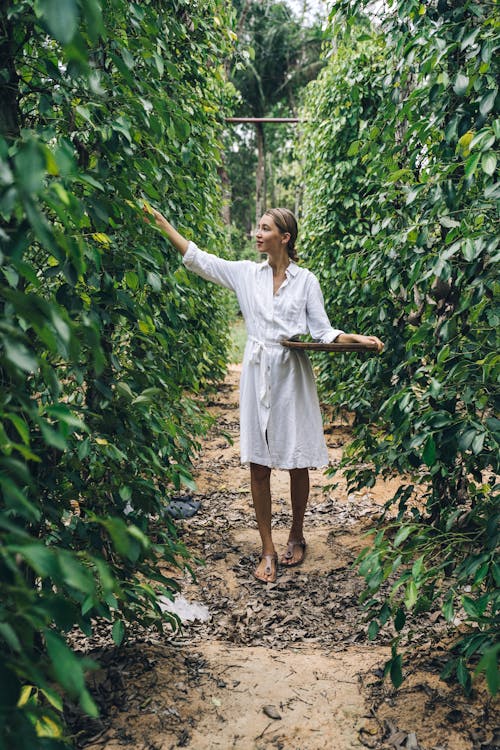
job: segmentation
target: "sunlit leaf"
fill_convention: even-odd
[[[497,89],[491,91],[484,95],[480,102],[479,108],[482,115],[486,116],[493,108],[497,94]]]
[[[493,175],[496,169],[497,161],[496,155],[492,152],[487,152],[482,155],[481,160],[481,165],[484,172],[489,175]]]

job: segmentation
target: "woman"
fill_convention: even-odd
[[[293,336],[309,333],[320,342],[375,344],[381,352],[384,346],[377,337],[346,333],[332,328],[325,311],[319,283],[311,272],[298,266],[295,248],[297,225],[294,215],[286,208],[267,209],[256,230],[256,244],[259,254],[268,256],[261,264],[250,261],[229,261],[205,252],[182,236],[158,211],[153,210],[155,222],[182,255],[185,266],[204,278],[230,289],[236,293],[247,328],[248,338],[244,354],[240,390],[240,423],[241,463],[250,463],[251,491],[262,547],[261,559],[254,573],[257,579],[266,583],[276,581],[278,561],[271,533],[271,504],[270,481],[271,468],[287,469],[290,474],[290,487],[293,518],[286,549],[279,562],[288,567],[299,565],[304,561],[306,545],[303,534],[303,523],[309,492],[309,468],[329,465],[316,387],[310,362],[304,351],[286,349],[280,342]]]

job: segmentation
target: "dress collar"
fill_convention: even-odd
[[[299,268],[297,264],[292,260],[286,269],[285,274],[294,277],[297,275]],[[270,268],[269,261],[265,260],[259,265],[259,270],[262,270],[266,268]]]

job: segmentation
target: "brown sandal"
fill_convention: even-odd
[[[306,543],[304,539],[299,541],[289,540],[287,544],[287,549],[281,559],[281,564],[282,564],[288,567],[294,567],[302,564],[305,558],[306,548]],[[299,560],[293,561],[296,546],[302,548],[302,555]],[[287,562],[290,560],[291,562]]]
[[[272,577],[266,578],[261,578],[254,570],[254,577],[258,580],[264,583],[274,583],[277,579],[278,557],[276,553],[272,554],[261,555],[260,560],[266,560],[266,566],[264,569],[264,574]],[[274,575],[272,569],[272,565],[274,562]]]

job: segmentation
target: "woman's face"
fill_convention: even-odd
[[[289,238],[289,233],[282,233],[275,223],[271,215],[264,213],[258,224],[256,232],[256,246],[259,253],[278,253],[281,249],[285,249]]]

